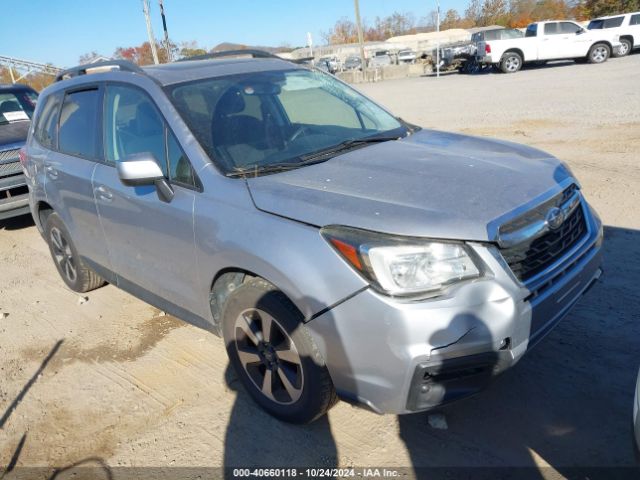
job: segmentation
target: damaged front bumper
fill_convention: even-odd
[[[367,289],[340,304],[306,324],[324,358],[339,396],[345,400],[364,405],[379,413],[409,413],[429,409],[478,392],[496,375],[517,363],[527,350],[553,328],[601,275],[601,245],[602,231],[598,220],[594,216],[590,238],[554,279],[533,292],[515,279],[494,246],[486,245],[472,245],[492,274],[484,278],[455,286],[440,297],[419,301],[410,301],[391,298]]]

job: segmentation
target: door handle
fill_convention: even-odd
[[[102,185],[98,187],[95,190],[96,195],[102,200],[107,202],[111,202],[113,199],[113,194],[104,186]]]
[[[46,173],[50,178],[55,179],[58,177],[58,172],[54,167],[50,165],[46,165],[45,168]]]

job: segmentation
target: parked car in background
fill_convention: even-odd
[[[606,30],[619,35],[621,44],[616,56],[624,56],[628,54],[635,48],[640,48],[640,12],[634,12],[632,13],[603,17],[591,20],[587,28],[589,30]]]
[[[345,70],[350,70],[361,69],[362,65],[360,56],[352,55],[346,58],[344,63],[343,64]]]
[[[118,70],[93,74],[89,64],[64,72],[41,94],[26,151],[25,171],[29,182],[31,212],[64,282],[73,291],[86,292],[108,282],[180,318],[222,335],[237,377],[257,403],[274,416],[292,422],[310,422],[326,412],[339,397],[381,413],[401,414],[427,410],[478,392],[497,374],[512,367],[566,315],[601,274],[603,226],[567,165],[549,154],[523,145],[410,126],[333,76],[275,57],[256,59],[195,60],[141,68],[125,61],[111,62]]]
[[[332,74],[336,73],[340,68],[340,63],[337,57],[333,56],[323,56],[316,62],[316,66],[321,69],[327,71]]]
[[[604,63],[612,53],[617,53],[621,45],[618,34],[603,30],[587,30],[575,22],[569,21],[544,21],[530,24],[527,28],[524,38],[504,38],[493,40],[483,40],[478,43],[476,57],[479,63],[497,66],[503,73],[514,73],[520,70],[525,63],[567,59],[583,60],[592,63]]]
[[[405,50],[400,50],[397,55],[398,63],[415,63],[417,56],[415,52],[413,50],[409,49],[403,49]]]
[[[379,50],[372,53],[369,59],[369,68],[383,67],[393,64],[389,51],[385,50]]]
[[[472,34],[471,41],[472,44],[476,45],[480,42],[486,41],[510,39],[519,38],[523,38],[525,33],[518,29],[506,28],[502,28],[487,29],[476,32]]]
[[[38,95],[35,91],[26,85],[14,84],[0,84],[0,219],[12,217],[29,213],[28,192],[27,185],[23,174],[19,151],[25,144]]]

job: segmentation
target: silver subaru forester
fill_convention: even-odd
[[[289,422],[310,422],[324,413],[340,398],[380,413],[407,413],[425,410],[478,392],[494,376],[512,366],[559,321],[601,275],[602,223],[582,195],[578,182],[564,163],[539,150],[510,143],[424,129],[408,124],[331,75],[259,52],[248,52],[253,58],[221,56],[141,68],[121,60],[65,70],[41,95],[25,152],[31,211],[65,283],[74,291],[87,292],[108,282],[173,315],[223,336],[231,363],[250,395],[269,413]]]

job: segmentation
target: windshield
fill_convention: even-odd
[[[37,96],[33,91],[19,90],[12,92],[0,92],[0,123],[3,124],[19,121],[27,121],[31,119],[36,105]]]
[[[409,131],[403,124],[380,107],[336,79],[319,71],[301,70],[260,72],[201,80],[169,87],[169,96],[196,138],[213,161],[227,174],[247,170],[257,171],[276,165],[301,166],[311,155],[343,145],[358,146],[361,140],[377,137],[401,137]]]

